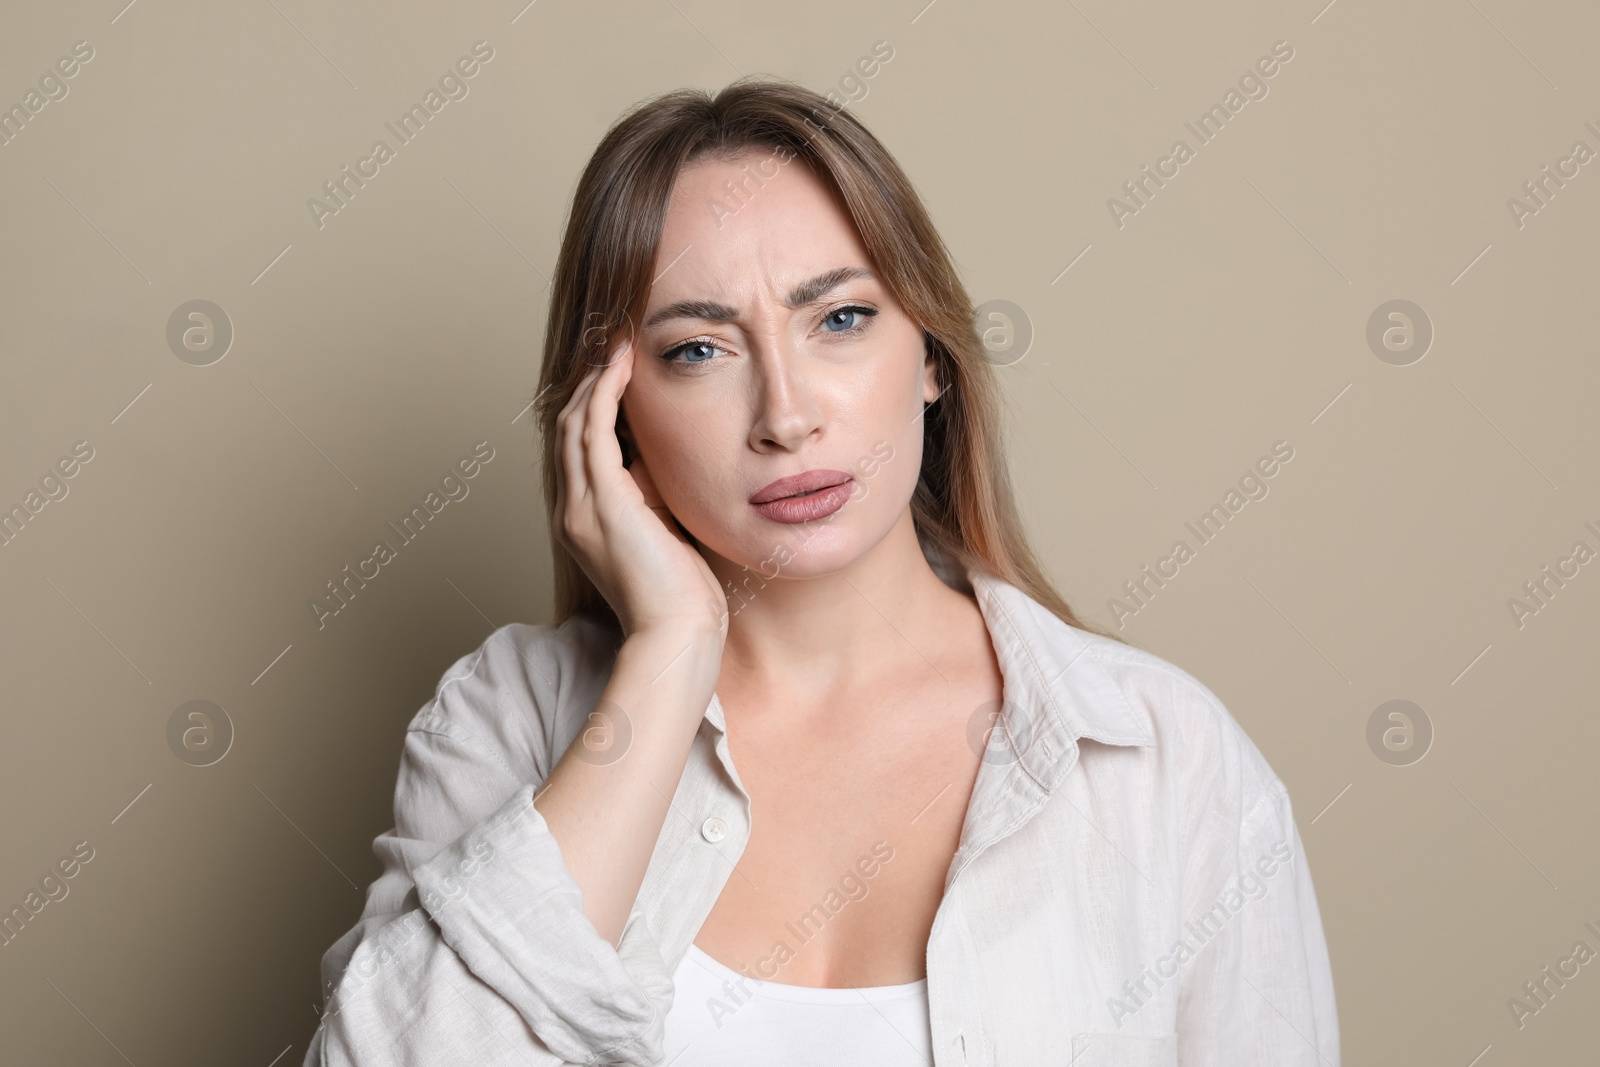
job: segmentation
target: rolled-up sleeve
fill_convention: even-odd
[[[1231,794],[1240,801],[1233,807],[1228,789],[1221,791],[1219,808],[1236,814],[1214,820],[1190,857],[1184,888],[1185,939],[1198,948],[1181,981],[1178,1006],[1179,1063],[1185,1067],[1340,1067],[1340,1041],[1330,961],[1311,875],[1286,789],[1247,742],[1246,763],[1254,763],[1262,778],[1248,772],[1240,777],[1258,784],[1257,790]]]
[[[542,726],[515,720],[537,714],[523,665],[554,654],[518,646],[531,633],[546,644],[558,639],[546,628],[497,631],[477,652],[456,662],[407,731],[396,785],[393,828],[373,841],[382,872],[369,889],[361,918],[322,958],[325,1007],[304,1067],[420,1067],[460,1063],[486,1067],[570,1064],[653,1064],[659,1062],[673,987],[655,940],[636,909],[616,948],[600,936],[583,912],[581,891],[564,864],[556,840],[532,801],[549,753],[528,751],[544,735]],[[503,744],[513,734],[523,748]]]

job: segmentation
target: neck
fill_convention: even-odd
[[[937,576],[922,551],[908,507],[891,531],[868,552],[844,568],[812,578],[759,577],[723,559],[707,560],[721,581],[737,583],[750,579],[729,601],[730,621],[723,654],[724,670],[765,685],[785,687],[786,691],[817,691],[878,673],[886,662],[918,655],[917,649],[927,647],[939,618],[949,616],[952,597],[961,597]]]

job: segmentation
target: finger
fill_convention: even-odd
[[[621,445],[615,431],[621,395],[631,377],[633,352],[631,339],[624,341],[595,382],[586,403],[584,422],[585,456],[589,466],[586,473],[591,482],[613,476],[614,472],[623,468]]]
[[[584,406],[595,381],[599,375],[599,367],[586,374],[564,408],[560,430],[561,469],[566,481],[568,504],[584,500],[589,492],[588,479],[583,457]]]
[[[579,441],[582,425],[582,410],[581,403],[586,397],[589,381],[587,376],[574,390],[564,410],[559,428],[558,446],[560,451],[560,468],[571,495],[568,499],[575,499],[581,496],[585,479],[581,461],[581,448]]]
[[[639,456],[628,470],[644,497],[646,504],[662,523],[679,541],[687,545],[691,543],[655,485],[653,478],[643,457]]]
[[[692,545],[669,508],[664,505],[660,505],[650,509],[672,535],[685,545]]]
[[[596,377],[602,368],[596,367],[591,367],[580,380],[557,417],[557,425],[561,424],[563,420],[567,419],[575,409],[584,390],[584,386],[594,377]]]
[[[555,418],[555,518],[553,536],[566,542],[566,511],[573,501],[582,501],[589,493],[589,486],[582,462],[582,407],[602,369],[592,365],[578,382]]]

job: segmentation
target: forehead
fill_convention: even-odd
[[[724,159],[706,158],[684,166],[675,182],[654,267],[651,308],[685,296],[708,297],[785,291],[795,283],[840,266],[870,267],[869,258],[845,206],[830,185],[797,156],[780,165],[778,155],[758,148]]]

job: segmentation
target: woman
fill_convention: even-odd
[[[373,844],[383,867],[360,920],[323,958],[328,1002],[306,1064],[811,1064],[1338,1065],[1339,1042],[1330,969],[1313,887],[1284,786],[1212,692],[1180,669],[1081,622],[1051,587],[1025,542],[1004,469],[996,383],[974,328],[972,306],[915,191],[885,149],[854,117],[789,83],[745,78],[716,95],[674,91],[639,106],[609,130],[580,179],[553,282],[539,401],[555,563],[557,626],[504,625],[448,671],[407,732],[391,830]]]

